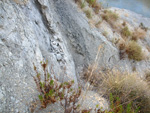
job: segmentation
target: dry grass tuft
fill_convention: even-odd
[[[86,68],[83,73],[83,77],[82,75],[83,79],[85,79],[87,82],[88,80],[89,79],[89,83],[93,85],[93,86],[97,86],[98,82],[102,79],[99,77],[99,73],[100,74],[97,69],[93,71],[92,76],[90,76],[90,73],[92,72],[93,66],[89,66],[87,70]],[[90,77],[90,80],[89,78]]]
[[[91,6],[92,7],[96,5],[97,1],[98,0],[86,0],[90,7]]]
[[[126,58],[125,57],[127,54],[128,56],[128,58],[136,61],[140,61],[144,59],[144,55],[141,47],[140,44],[139,46],[137,42],[132,40],[133,41],[129,41],[127,44],[125,41],[120,41],[119,44],[119,49],[120,53],[119,51],[120,59]]]
[[[90,10],[85,10],[84,13],[86,14],[87,18],[91,19],[92,18],[92,14]]]
[[[103,36],[107,37],[108,36],[108,32],[107,31],[103,31],[102,35],[103,33]]]
[[[137,41],[139,39],[144,39],[146,35],[146,31],[140,28],[139,28],[135,29],[135,30],[132,35],[132,40]]]
[[[123,40],[121,40],[117,43],[119,43],[119,54],[120,60],[125,58],[126,54],[125,50],[126,48],[126,42]]]
[[[119,17],[116,13],[109,10],[105,10],[104,13],[103,15],[102,13],[102,18],[108,22],[113,21],[117,21]]]
[[[102,20],[99,20],[95,25],[98,29],[99,27],[102,22]]]
[[[103,70],[98,70],[98,69],[93,72],[90,82],[93,85],[97,87],[97,89],[99,89],[101,94],[105,95],[108,99],[109,97],[109,95],[112,94],[114,98],[118,98],[118,96],[120,100],[120,104],[123,108],[124,112],[120,112],[122,113],[126,112],[126,111],[128,104],[133,103],[129,106],[131,106],[132,111],[136,112],[136,111],[138,108],[141,113],[149,113],[150,111],[150,87],[148,87],[148,85],[147,81],[143,80],[139,77],[136,75],[138,75],[137,73],[133,73],[121,72],[117,70],[111,70],[107,69]],[[91,68],[90,68],[85,72],[84,77],[88,78],[91,70]]]
[[[133,105],[132,108],[137,109],[140,105],[140,111],[144,113],[148,113],[150,110],[149,105],[150,107],[150,90],[148,86],[147,82],[138,77],[136,73],[123,73],[119,71],[113,70],[114,71],[109,71],[101,77],[103,77],[102,81],[103,80],[102,84],[100,84],[100,88],[106,88],[104,89],[107,95],[109,95],[111,93],[116,97],[120,97],[121,101],[121,103],[125,105],[130,102],[132,101]]]
[[[122,36],[124,37],[128,37],[132,35],[132,33],[130,32],[128,27],[126,25],[121,31]]]
[[[102,5],[101,4],[96,1],[98,0],[86,0],[86,1],[89,5],[89,7],[92,7],[95,13],[98,14],[100,10],[102,7]]]
[[[128,54],[128,58],[131,59],[138,61],[141,61],[143,58],[141,46],[139,46],[137,42],[133,41],[131,41],[127,44],[126,49],[126,53]]]
[[[119,18],[118,14],[115,14],[117,13],[110,11],[112,10],[104,10],[104,11],[101,15],[102,19],[106,21],[112,28],[113,29],[117,31],[119,30],[117,30],[118,28],[121,29],[119,28],[120,26],[117,22],[117,21]]]
[[[94,11],[97,15],[102,7],[100,3],[97,3],[93,5]]]
[[[119,50],[124,50],[126,48],[126,44],[124,40],[120,40],[119,43]]]

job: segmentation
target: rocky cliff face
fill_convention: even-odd
[[[33,62],[41,71],[40,62],[47,59],[49,62],[49,70],[53,67],[54,74],[60,81],[65,80],[70,80],[74,79],[76,85],[78,84],[79,74],[82,68],[87,66],[92,63],[93,63],[99,47],[100,45],[103,46],[100,52],[99,66],[103,67],[107,67],[105,66],[113,67],[117,65],[127,69],[127,70],[131,70],[132,64],[129,60],[124,60],[120,61],[118,53],[119,51],[100,31],[95,28],[91,28],[85,15],[78,9],[76,4],[71,0],[25,0],[21,1],[17,0],[2,0],[0,3],[0,107],[0,112],[6,113],[13,112],[29,112],[29,107],[31,102],[38,94],[33,78],[35,74],[33,67]],[[150,65],[148,61],[142,61],[137,64],[139,71],[141,68],[148,69]],[[147,37],[145,43],[149,43],[149,37]]]

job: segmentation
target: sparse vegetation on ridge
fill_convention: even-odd
[[[150,107],[150,88],[147,81],[143,80],[137,76],[137,73],[127,73],[114,70],[105,69],[101,70],[97,70],[90,68],[84,73],[84,78],[87,80],[90,76],[90,78],[89,82],[100,90],[102,91],[99,93],[104,95],[109,99],[110,103],[110,108],[111,109],[102,111],[101,109],[97,109],[98,104],[95,108],[87,109],[82,110],[78,101],[81,94],[81,88],[80,88],[76,90],[71,86],[74,84],[74,81],[60,83],[55,77],[53,79],[47,69],[48,62],[41,62],[41,65],[43,69],[43,74],[38,73],[37,68],[38,67],[34,66],[34,69],[37,75],[33,77],[40,95],[39,94],[39,99],[41,104],[41,108],[45,108],[50,104],[52,104],[59,101],[62,106],[63,106],[65,111],[64,113],[71,113],[71,111],[75,112],[90,113],[92,109],[93,110],[97,113],[136,113],[139,111],[142,113],[148,113],[150,110],[149,105]],[[92,75],[91,73],[92,70]]]
[[[102,8],[101,4],[96,1],[98,0],[75,0],[75,2],[80,6],[81,10],[82,8],[84,12],[87,16],[87,10],[90,10],[88,9],[83,9],[85,7],[88,5],[88,6],[91,10],[97,14],[98,14],[101,8]],[[90,19],[92,18],[89,18],[89,15],[88,18]]]
[[[116,15],[116,13],[111,11],[112,10],[103,10],[105,11],[101,10],[103,9],[102,4],[97,1],[99,0],[75,0],[75,1],[86,15],[88,17],[89,21],[92,21],[92,25],[93,25],[98,28],[98,26],[100,23],[100,22],[94,19],[96,16],[96,18],[100,18],[98,19],[100,20],[104,19],[105,20],[110,24],[112,25],[110,26],[115,26],[113,22],[118,20],[119,17],[117,13]],[[103,11],[105,13],[102,13]],[[95,17],[93,18],[91,17]]]
[[[105,71],[99,70],[95,70],[97,71],[92,72],[92,76],[89,81],[92,85],[101,90],[103,90],[103,95],[107,96],[108,99],[109,97],[110,105],[110,110],[104,112],[109,113],[137,113],[138,111],[142,113],[149,113],[150,111],[150,107],[149,109],[150,103],[150,88],[148,84],[149,76],[149,74],[146,74],[146,79],[148,80],[144,80],[139,77],[138,78],[138,73],[123,73],[119,71],[113,70],[103,70]],[[146,37],[146,33],[147,29],[145,29],[142,24],[139,28],[134,28],[130,26],[128,22],[124,21],[120,23],[116,24],[118,22],[119,16],[118,14],[112,11],[106,10],[105,10],[100,13],[102,18],[106,24],[108,23],[112,29],[113,33],[117,32],[120,36],[123,41],[120,43],[121,41],[116,42],[119,43],[119,50],[120,59],[124,58],[125,57],[131,60],[138,61],[144,60],[142,48],[139,44],[141,43],[137,41],[140,39],[144,39]],[[89,6],[95,9],[91,6],[95,3],[96,0],[85,0],[88,2]],[[87,72],[86,71],[83,78],[87,80],[91,75]],[[100,25],[101,21],[98,21],[98,22],[94,24],[98,29],[99,27],[99,23]],[[132,71],[136,72],[136,66],[132,67]],[[92,71],[89,67],[88,71],[90,72]],[[104,31],[104,36],[107,36],[105,32]],[[113,24],[115,23],[116,25]]]
[[[40,94],[38,97],[40,101],[41,106],[41,110],[42,109],[46,108],[49,104],[54,104],[55,102],[59,102],[60,104],[64,109],[64,113],[83,113],[90,113],[92,109],[93,110],[97,113],[103,113],[100,108],[97,107],[99,106],[98,104],[95,108],[87,109],[89,108],[85,109],[79,108],[81,107],[79,102],[79,98],[81,94],[81,88],[79,87],[76,89],[72,87],[74,85],[74,81],[60,83],[57,78],[51,76],[47,69],[48,61],[46,62],[41,62],[41,65],[43,69],[43,74],[42,74],[37,71],[37,68],[34,64],[34,69],[36,73],[36,76],[33,76],[35,82],[38,90]],[[33,106],[35,107],[30,109],[33,113],[36,106]],[[35,105],[38,103],[32,103]]]

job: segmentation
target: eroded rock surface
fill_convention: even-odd
[[[99,47],[102,47],[100,51],[99,66],[104,67],[112,67],[118,65],[118,61],[120,66],[125,69],[130,70],[131,66],[130,61],[120,61],[118,53],[120,52],[114,45],[95,28],[91,28],[88,23],[88,21],[84,14],[78,10],[77,5],[71,0],[26,0],[22,1],[16,0],[1,0],[0,3],[0,112],[5,113],[19,113],[26,113],[30,111],[30,103],[35,99],[36,99],[39,93],[37,92],[35,84],[32,76],[35,76],[35,73],[33,69],[33,62],[38,68],[39,72],[42,70],[40,66],[40,62],[44,60],[49,60],[49,69],[51,72],[51,67],[53,67],[54,74],[60,81],[65,80],[65,81],[75,79],[75,85],[77,86],[78,82],[77,79],[80,79],[79,74],[78,74],[83,67],[85,67],[94,62]],[[149,61],[147,65],[138,63],[140,66],[149,67]]]

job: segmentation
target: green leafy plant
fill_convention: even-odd
[[[110,105],[110,109],[108,110],[106,110],[98,109],[99,105],[96,105],[95,109],[93,108],[95,112],[96,113],[138,113],[139,112],[139,108],[135,109],[137,110],[132,109],[132,102],[129,102],[124,108],[122,103],[121,105],[121,101],[119,97],[117,97],[115,98],[111,92],[109,96]],[[92,109],[88,110],[85,110],[81,112],[83,113],[90,113],[90,112]]]
[[[139,106],[136,110],[132,109],[132,102],[128,103],[126,107],[123,107],[122,103],[121,105],[121,101],[119,97],[114,98],[113,94],[111,92],[109,97],[110,101],[110,111],[108,112],[117,113],[138,113],[139,109]]]
[[[78,109],[79,105],[80,104],[77,104],[79,97],[81,93],[81,88],[79,87],[80,88],[76,90],[72,88],[72,86],[74,83],[74,81],[60,83],[55,77],[53,79],[52,77],[48,71],[47,67],[48,63],[49,62],[41,62],[41,65],[43,69],[43,74],[42,74],[37,71],[37,68],[34,64],[34,69],[36,73],[36,76],[33,77],[36,84],[37,88],[40,93],[40,95],[38,97],[41,103],[41,108],[46,108],[48,104],[52,104],[56,102],[60,101],[61,105],[65,108],[65,113],[71,113],[71,111],[75,112]],[[44,78],[44,79],[41,78],[45,77]],[[64,100],[64,102],[61,101]]]
[[[116,113],[122,113],[123,111],[123,105],[122,107],[121,102],[118,96],[115,100],[112,94],[111,92],[110,94],[110,98],[109,96],[110,100],[110,106],[111,110],[109,111]]]

